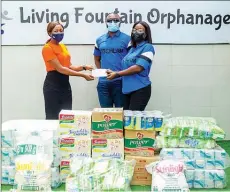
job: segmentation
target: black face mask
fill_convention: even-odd
[[[143,32],[139,33],[141,32],[133,32],[131,35],[132,40],[136,43],[139,43],[145,40],[146,36],[147,35]]]

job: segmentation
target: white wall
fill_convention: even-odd
[[[230,139],[230,120],[229,116],[230,112],[230,45],[199,45],[195,46],[187,45],[158,45],[156,48],[155,62],[152,68],[151,77],[153,84],[151,101],[146,109],[159,109],[174,115],[211,116],[217,119],[220,125],[224,128],[227,133],[227,139]],[[2,46],[2,120],[5,121],[12,119],[27,118],[35,118],[42,119],[45,117],[44,112],[44,105],[42,89],[44,79],[46,74],[41,54],[41,46]],[[96,89],[96,85],[97,81],[91,82],[87,82],[83,79],[76,77],[72,77],[71,82],[73,93],[73,109],[91,109],[98,106],[98,99]],[[93,64],[93,59],[92,54],[93,46],[68,46],[72,56],[72,63],[77,65],[82,64]]]

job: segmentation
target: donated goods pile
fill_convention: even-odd
[[[59,121],[26,120],[4,123],[2,134],[2,184],[14,185],[14,191],[50,191],[51,187],[56,188],[65,183],[67,191],[130,191],[130,185],[152,185],[152,191],[157,192],[174,190],[189,191],[189,188],[224,188],[226,184],[225,170],[229,165],[229,157],[225,150],[216,145],[216,140],[224,139],[225,135],[224,131],[218,127],[215,119],[196,117],[178,117],[170,118],[159,111],[124,111],[120,108],[97,108],[92,111],[78,111],[62,110],[59,115]],[[159,156],[155,154],[155,148],[162,148]],[[161,131],[159,136],[157,131]]]

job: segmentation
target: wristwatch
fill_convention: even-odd
[[[86,70],[86,66],[84,65],[82,66],[83,70]]]

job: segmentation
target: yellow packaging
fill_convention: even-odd
[[[154,156],[154,151],[155,135],[155,131],[145,131],[141,130],[139,131],[129,130],[125,130],[125,155],[138,156],[143,156],[150,157]]]
[[[92,113],[92,134],[93,138],[103,138],[112,139],[119,138],[123,138],[123,109],[121,108],[95,108]]]

